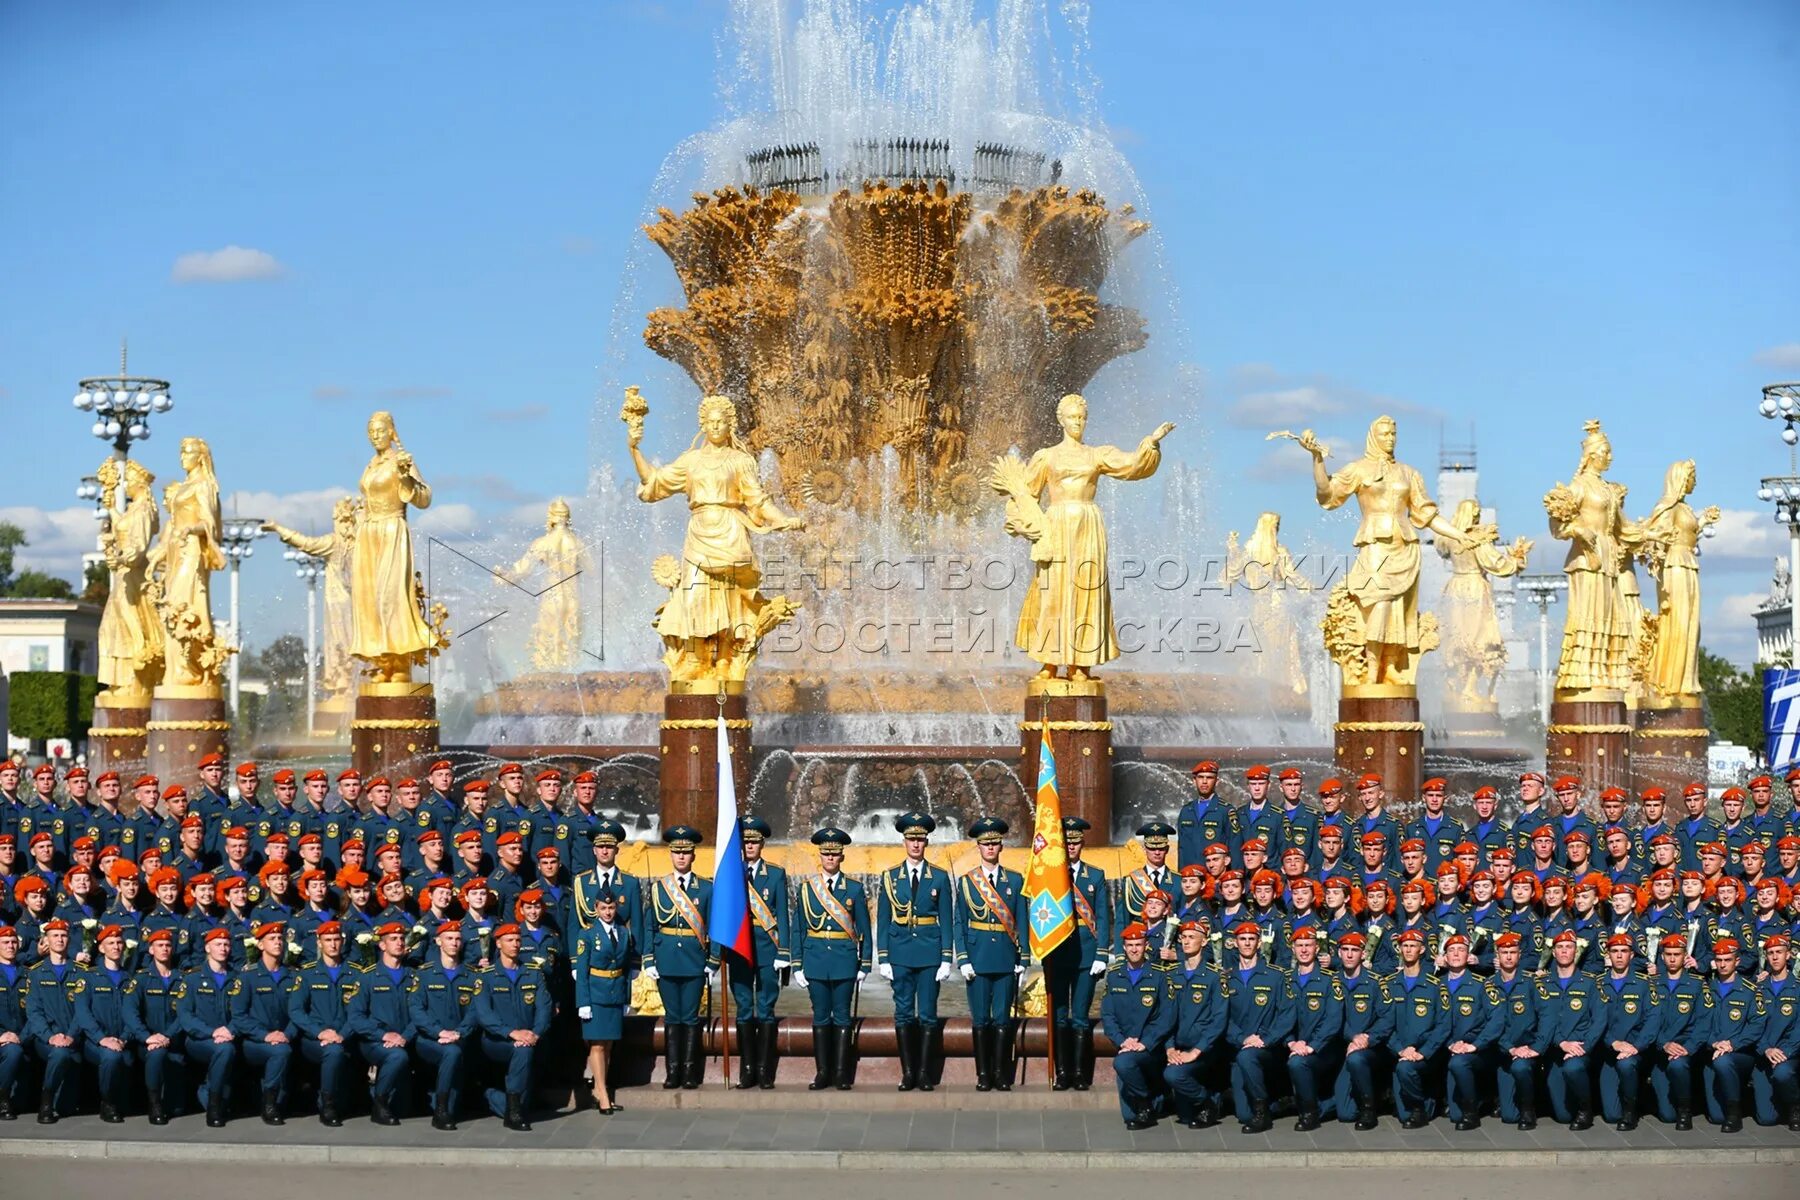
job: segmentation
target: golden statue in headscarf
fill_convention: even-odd
[[[1285,681],[1295,694],[1304,695],[1308,687],[1299,651],[1298,626],[1288,610],[1287,590],[1312,591],[1314,584],[1297,570],[1287,548],[1279,542],[1280,515],[1274,512],[1261,513],[1249,541],[1240,548],[1237,531],[1228,534],[1224,572],[1221,582],[1228,590],[1241,582],[1252,592],[1252,622],[1262,654],[1259,673],[1264,677]]]
[[[391,413],[380,410],[371,416],[366,430],[375,452],[359,479],[363,510],[352,553],[351,578],[352,634],[350,654],[368,664],[367,679],[372,684],[401,684],[411,680],[411,670],[448,645],[442,606],[435,606],[428,618],[416,572],[407,513],[407,507],[429,508],[432,491],[420,476],[413,458],[400,443]]]
[[[1655,644],[1645,675],[1645,706],[1656,708],[1697,706],[1701,692],[1699,677],[1700,587],[1697,545],[1706,527],[1720,520],[1720,508],[1711,505],[1698,515],[1686,501],[1696,485],[1697,475],[1693,459],[1676,461],[1666,470],[1663,496],[1642,523],[1645,540],[1639,553],[1656,575],[1658,599],[1658,618]]]
[[[346,496],[334,503],[331,533],[320,536],[306,535],[271,521],[262,523],[263,531],[275,533],[282,542],[324,562],[324,630],[320,687],[327,697],[349,697],[357,678],[357,666],[351,655],[353,616],[351,588],[351,567],[361,511],[360,501]]]
[[[1543,497],[1552,536],[1570,543],[1564,569],[1568,579],[1567,613],[1555,687],[1569,699],[1586,692],[1614,693],[1599,699],[1621,699],[1633,686],[1631,666],[1634,634],[1641,623],[1636,597],[1621,582],[1642,532],[1623,516],[1626,488],[1603,478],[1612,460],[1611,446],[1598,421],[1587,421],[1578,470],[1567,485],[1559,484]]]
[[[160,526],[160,514],[151,488],[155,476],[138,461],[107,458],[98,469],[107,521],[101,535],[101,548],[110,575],[109,590],[99,629],[98,682],[107,690],[98,702],[111,707],[146,707],[163,667],[165,634],[153,600],[147,574],[149,556]],[[121,486],[125,495],[122,510],[114,503]]]
[[[168,515],[159,539],[148,553],[146,562],[153,600],[165,633],[163,686],[170,688],[218,688],[221,669],[236,648],[219,641],[210,612],[210,574],[227,566],[220,539],[221,525],[219,490],[210,449],[204,440],[191,436],[180,443],[180,461],[186,477],[165,487],[163,501]]]
[[[1417,469],[1396,460],[1397,423],[1384,414],[1369,425],[1364,455],[1332,475],[1324,468],[1325,448],[1308,429],[1295,439],[1311,455],[1317,502],[1329,511],[1356,497],[1362,517],[1354,539],[1359,551],[1346,583],[1332,589],[1325,621],[1327,650],[1342,668],[1345,693],[1369,686],[1414,688],[1420,656],[1437,645],[1436,618],[1419,610],[1417,594],[1421,555],[1417,529],[1429,529],[1459,548],[1464,536],[1441,516]],[[1269,437],[1295,436],[1284,432]]]
[[[671,593],[657,612],[654,626],[666,645],[664,658],[673,682],[698,692],[744,680],[763,636],[798,612],[800,607],[786,596],[765,597],[758,591],[761,578],[749,535],[804,529],[803,520],[783,513],[762,487],[756,461],[736,433],[736,407],[724,396],[707,396],[699,404],[700,432],[687,450],[668,466],[654,467],[639,450],[648,406],[632,387],[620,415],[628,428],[628,444],[640,481],[637,497],[648,504],[679,494],[686,496],[690,512],[680,563],[660,558],[652,573]]]
[[[1533,542],[1520,536],[1510,547],[1499,545],[1496,525],[1480,523],[1480,503],[1471,497],[1460,502],[1450,522],[1466,539],[1460,547],[1442,539],[1437,544],[1438,552],[1447,560],[1451,573],[1442,593],[1447,605],[1444,646],[1446,669],[1451,690],[1447,702],[1452,711],[1489,713],[1498,711],[1494,691],[1507,657],[1497,618],[1490,576],[1508,577],[1524,570]]]
[[[1038,450],[1026,464],[1009,455],[993,462],[990,486],[1008,497],[1005,522],[1007,533],[1030,540],[1035,573],[1020,613],[1014,642],[1042,667],[1036,679],[1049,680],[1065,667],[1070,681],[1086,682],[1091,669],[1118,657],[1117,633],[1111,608],[1105,523],[1095,497],[1100,476],[1132,481],[1150,477],[1160,465],[1160,443],[1176,426],[1166,421],[1129,452],[1110,445],[1091,446],[1083,441],[1088,407],[1082,395],[1070,393],[1057,402],[1056,415],[1065,437],[1057,444]]]
[[[533,664],[540,671],[569,671],[579,664],[581,632],[581,612],[578,576],[590,564],[586,548],[571,530],[571,509],[560,497],[548,506],[545,533],[536,539],[510,570],[495,569],[497,584],[520,584],[537,566],[543,569],[546,584],[540,594],[538,613],[530,644]]]

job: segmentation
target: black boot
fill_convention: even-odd
[[[281,1126],[285,1124],[280,1108],[278,1092],[273,1089],[263,1089],[262,1094],[261,1119],[266,1125]]]
[[[1674,1127],[1677,1131],[1687,1132],[1693,1130],[1693,1125],[1691,1103],[1686,1105],[1678,1103],[1676,1107],[1676,1119]]]
[[[1078,1071],[1078,1065],[1073,1061],[1075,1053],[1074,1042],[1074,1029],[1062,1026],[1056,1026],[1052,1029],[1054,1065],[1053,1091],[1063,1091],[1071,1088],[1074,1077]]]
[[[1727,1103],[1724,1107],[1723,1120],[1719,1127],[1721,1133],[1728,1134],[1741,1133],[1743,1126],[1741,1103]]]
[[[319,1100],[319,1119],[322,1125],[335,1128],[342,1126],[342,1120],[337,1111],[335,1098],[321,1093]]]
[[[55,1124],[58,1119],[52,1095],[48,1088],[41,1091],[37,1122],[44,1125]]]
[[[1124,1122],[1125,1128],[1132,1131],[1138,1131],[1150,1129],[1156,1125],[1156,1120],[1152,1112],[1148,1110],[1136,1110],[1132,1118]]]
[[[836,1041],[836,1057],[834,1078],[836,1090],[843,1091],[852,1090],[853,1084],[854,1056],[854,1027],[846,1026],[834,1030]]]
[[[808,1090],[815,1091],[828,1089],[833,1083],[833,1052],[835,1048],[832,1028],[815,1024],[812,1028],[813,1049],[815,1060],[815,1078],[808,1086]]]
[[[900,1078],[896,1090],[903,1092],[915,1090],[918,1086],[921,1047],[916,1038],[919,1028],[916,1024],[896,1026],[896,1043],[900,1064]]]
[[[108,1100],[103,1099],[100,1104],[100,1118],[102,1122],[112,1124],[123,1123],[124,1118],[117,1105]]]
[[[227,1122],[227,1106],[221,1089],[209,1092],[206,1108],[205,1121],[208,1128],[223,1128]]]
[[[1589,1130],[1593,1127],[1594,1121],[1592,1112],[1586,1107],[1577,1109],[1568,1128],[1573,1132],[1583,1132]]]
[[[1622,1100],[1620,1118],[1615,1127],[1616,1131],[1625,1132],[1634,1130],[1638,1127],[1639,1121],[1635,1101],[1627,1102]]]
[[[1305,1133],[1320,1129],[1322,1125],[1320,1115],[1317,1109],[1301,1109],[1294,1131]]]
[[[1427,1108],[1422,1105],[1417,1111],[1407,1116],[1401,1123],[1401,1129],[1406,1130],[1417,1130],[1425,1128],[1430,1124],[1432,1119]]]
[[[1010,1023],[1009,1023],[994,1032],[994,1061],[992,1069],[993,1084],[997,1090],[1007,1092],[1011,1090],[1015,1072],[1014,1045],[1015,1033]]]
[[[506,1129],[519,1132],[529,1132],[532,1128],[525,1115],[524,1097],[519,1093],[507,1092],[506,1097],[506,1110],[503,1124]]]
[[[168,1124],[169,1119],[163,1107],[161,1096],[153,1090],[147,1094],[147,1115],[148,1123],[153,1126],[163,1126]]]
[[[458,1128],[452,1112],[448,1096],[439,1096],[435,1098],[431,1124],[433,1129],[441,1131],[454,1131]]]
[[[1075,1050],[1075,1059],[1072,1083],[1074,1090],[1087,1091],[1091,1087],[1095,1063],[1095,1056],[1092,1027],[1084,1021],[1072,1031],[1072,1044]]]
[[[1519,1108],[1519,1117],[1516,1128],[1521,1131],[1530,1131],[1536,1129],[1537,1121],[1534,1103],[1520,1103]]]
[[[992,1091],[994,1087],[993,1068],[993,1052],[991,1047],[997,1040],[997,1031],[985,1026],[977,1026],[972,1029],[973,1046],[977,1079],[976,1090],[980,1092]]]
[[[706,1063],[704,1048],[704,1030],[699,1026],[688,1026],[686,1034],[686,1048],[684,1060],[683,1090],[695,1090],[701,1085]]]
[[[681,1088],[684,1078],[683,1054],[684,1043],[683,1026],[665,1023],[665,1078],[662,1090],[675,1090]]]
[[[739,1021],[736,1026],[736,1035],[740,1066],[737,1088],[743,1090],[757,1087],[759,1082],[760,1022],[750,1021]]]
[[[934,1064],[941,1062],[942,1026],[933,1021],[915,1026],[915,1043],[918,1061],[918,1089],[929,1093],[936,1089],[933,1080]]]
[[[1272,1120],[1270,1114],[1270,1107],[1267,1101],[1252,1101],[1250,1120],[1242,1126],[1242,1132],[1248,1134],[1259,1134],[1268,1132],[1272,1127]]]
[[[1454,1130],[1460,1132],[1472,1131],[1480,1127],[1481,1119],[1476,1111],[1468,1111],[1454,1123]]]
[[[0,1121],[12,1121],[17,1118],[11,1102],[10,1096],[4,1093],[0,1093]]]
[[[1374,1098],[1355,1090],[1353,1093],[1356,1110],[1354,1129],[1358,1131],[1368,1131],[1376,1129],[1380,1123]]]
[[[371,1122],[381,1126],[398,1126],[401,1122],[392,1112],[388,1104],[379,1094],[371,1093]]]
[[[777,1047],[779,1028],[777,1020],[772,1019],[758,1024],[758,1058],[759,1062],[758,1075],[758,1087],[762,1090],[771,1090],[775,1087],[778,1067]]]

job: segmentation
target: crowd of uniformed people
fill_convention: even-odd
[[[455,1129],[468,1091],[511,1128],[527,1129],[534,1085],[557,1073],[585,1107],[618,1112],[609,1066],[638,974],[654,981],[665,1012],[665,1089],[700,1085],[703,1017],[729,992],[740,1087],[775,1086],[779,990],[801,987],[812,1004],[813,1090],[853,1086],[858,992],[871,971],[891,984],[901,1090],[933,1088],[944,984],[967,990],[978,1090],[1011,1089],[1028,943],[1023,876],[1000,863],[1006,821],[974,820],[975,865],[953,876],[926,856],[935,821],[920,812],[898,818],[904,858],[862,879],[842,871],[848,834],[830,827],[812,834],[819,870],[790,873],[763,858],[766,823],[743,819],[753,953],[721,955],[706,929],[712,883],[693,869],[700,833],[682,825],[662,831],[671,870],[647,879],[619,867],[624,827],[596,810],[597,779],[511,765],[456,789],[450,762],[433,762],[422,780],[277,770],[266,793],[256,765],[200,762],[198,789],[0,762],[0,1121],[33,1100],[45,1124],[91,1100],[109,1123],[141,1104],[153,1125],[195,1107],[215,1126],[246,1110],[280,1125],[304,1082],[325,1125],[361,1110],[382,1125],[422,1108],[438,1129]],[[1800,830],[1767,776],[1725,791],[1713,816],[1705,787],[1585,797],[1578,779],[1522,775],[1510,822],[1493,787],[1477,789],[1467,824],[1447,812],[1444,780],[1427,780],[1410,820],[1391,814],[1379,777],[1322,781],[1309,801],[1299,771],[1250,767],[1238,802],[1219,795],[1216,763],[1193,768],[1194,796],[1174,816],[1139,828],[1144,865],[1113,881],[1083,859],[1085,821],[1064,820],[1077,930],[1041,963],[1051,1019],[1051,1087],[1085,1089],[1093,1082],[1096,1022],[1112,1045],[1122,1118],[1135,1129],[1168,1119],[1203,1128],[1232,1113],[1246,1131],[1263,1131],[1288,1107],[1303,1131],[1334,1119],[1373,1129],[1385,1109],[1413,1129],[1441,1117],[1467,1130],[1490,1114],[1529,1130],[1545,1111],[1579,1131],[1600,1118],[1628,1130],[1650,1113],[1682,1131],[1701,1116],[1734,1133],[1750,1118],[1800,1131],[1800,991],[1789,972],[1800,904]]]

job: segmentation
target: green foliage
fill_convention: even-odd
[[[1765,740],[1762,709],[1762,664],[1749,671],[1740,670],[1726,659],[1709,652],[1701,647],[1698,671],[1709,714],[1709,724],[1715,738],[1745,746],[1758,756],[1763,753]]]
[[[83,602],[104,607],[110,594],[110,572],[103,562],[92,562],[87,565],[84,571],[83,587],[79,599]]]
[[[77,740],[84,737],[92,721],[92,705],[95,688],[94,677],[71,672],[18,672],[9,677],[8,729],[13,735],[36,742],[59,738]]]
[[[15,523],[0,521],[0,597],[27,599],[75,599],[75,589],[68,581],[34,569],[28,569],[15,572],[15,552],[27,545],[27,536],[22,528]]]

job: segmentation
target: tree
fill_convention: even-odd
[[[9,595],[13,580],[15,551],[26,545],[27,539],[23,528],[11,522],[0,521],[0,596]]]
[[[1749,671],[1742,671],[1727,660],[1702,648],[1699,652],[1700,658],[1698,672],[1710,715],[1710,725],[1715,737],[1749,748],[1756,756],[1763,753],[1765,738],[1762,708],[1762,663]]]
[[[82,602],[104,607],[110,594],[110,573],[104,562],[90,562],[84,570],[83,589],[79,597]]]
[[[22,528],[15,523],[0,521],[0,597],[48,599],[75,599],[75,590],[68,581],[34,569],[28,569],[15,573],[15,552],[27,546],[27,536]]]
[[[285,688],[303,682],[306,670],[306,644],[298,635],[289,634],[279,637],[261,650],[257,657],[259,665],[273,688]]]

